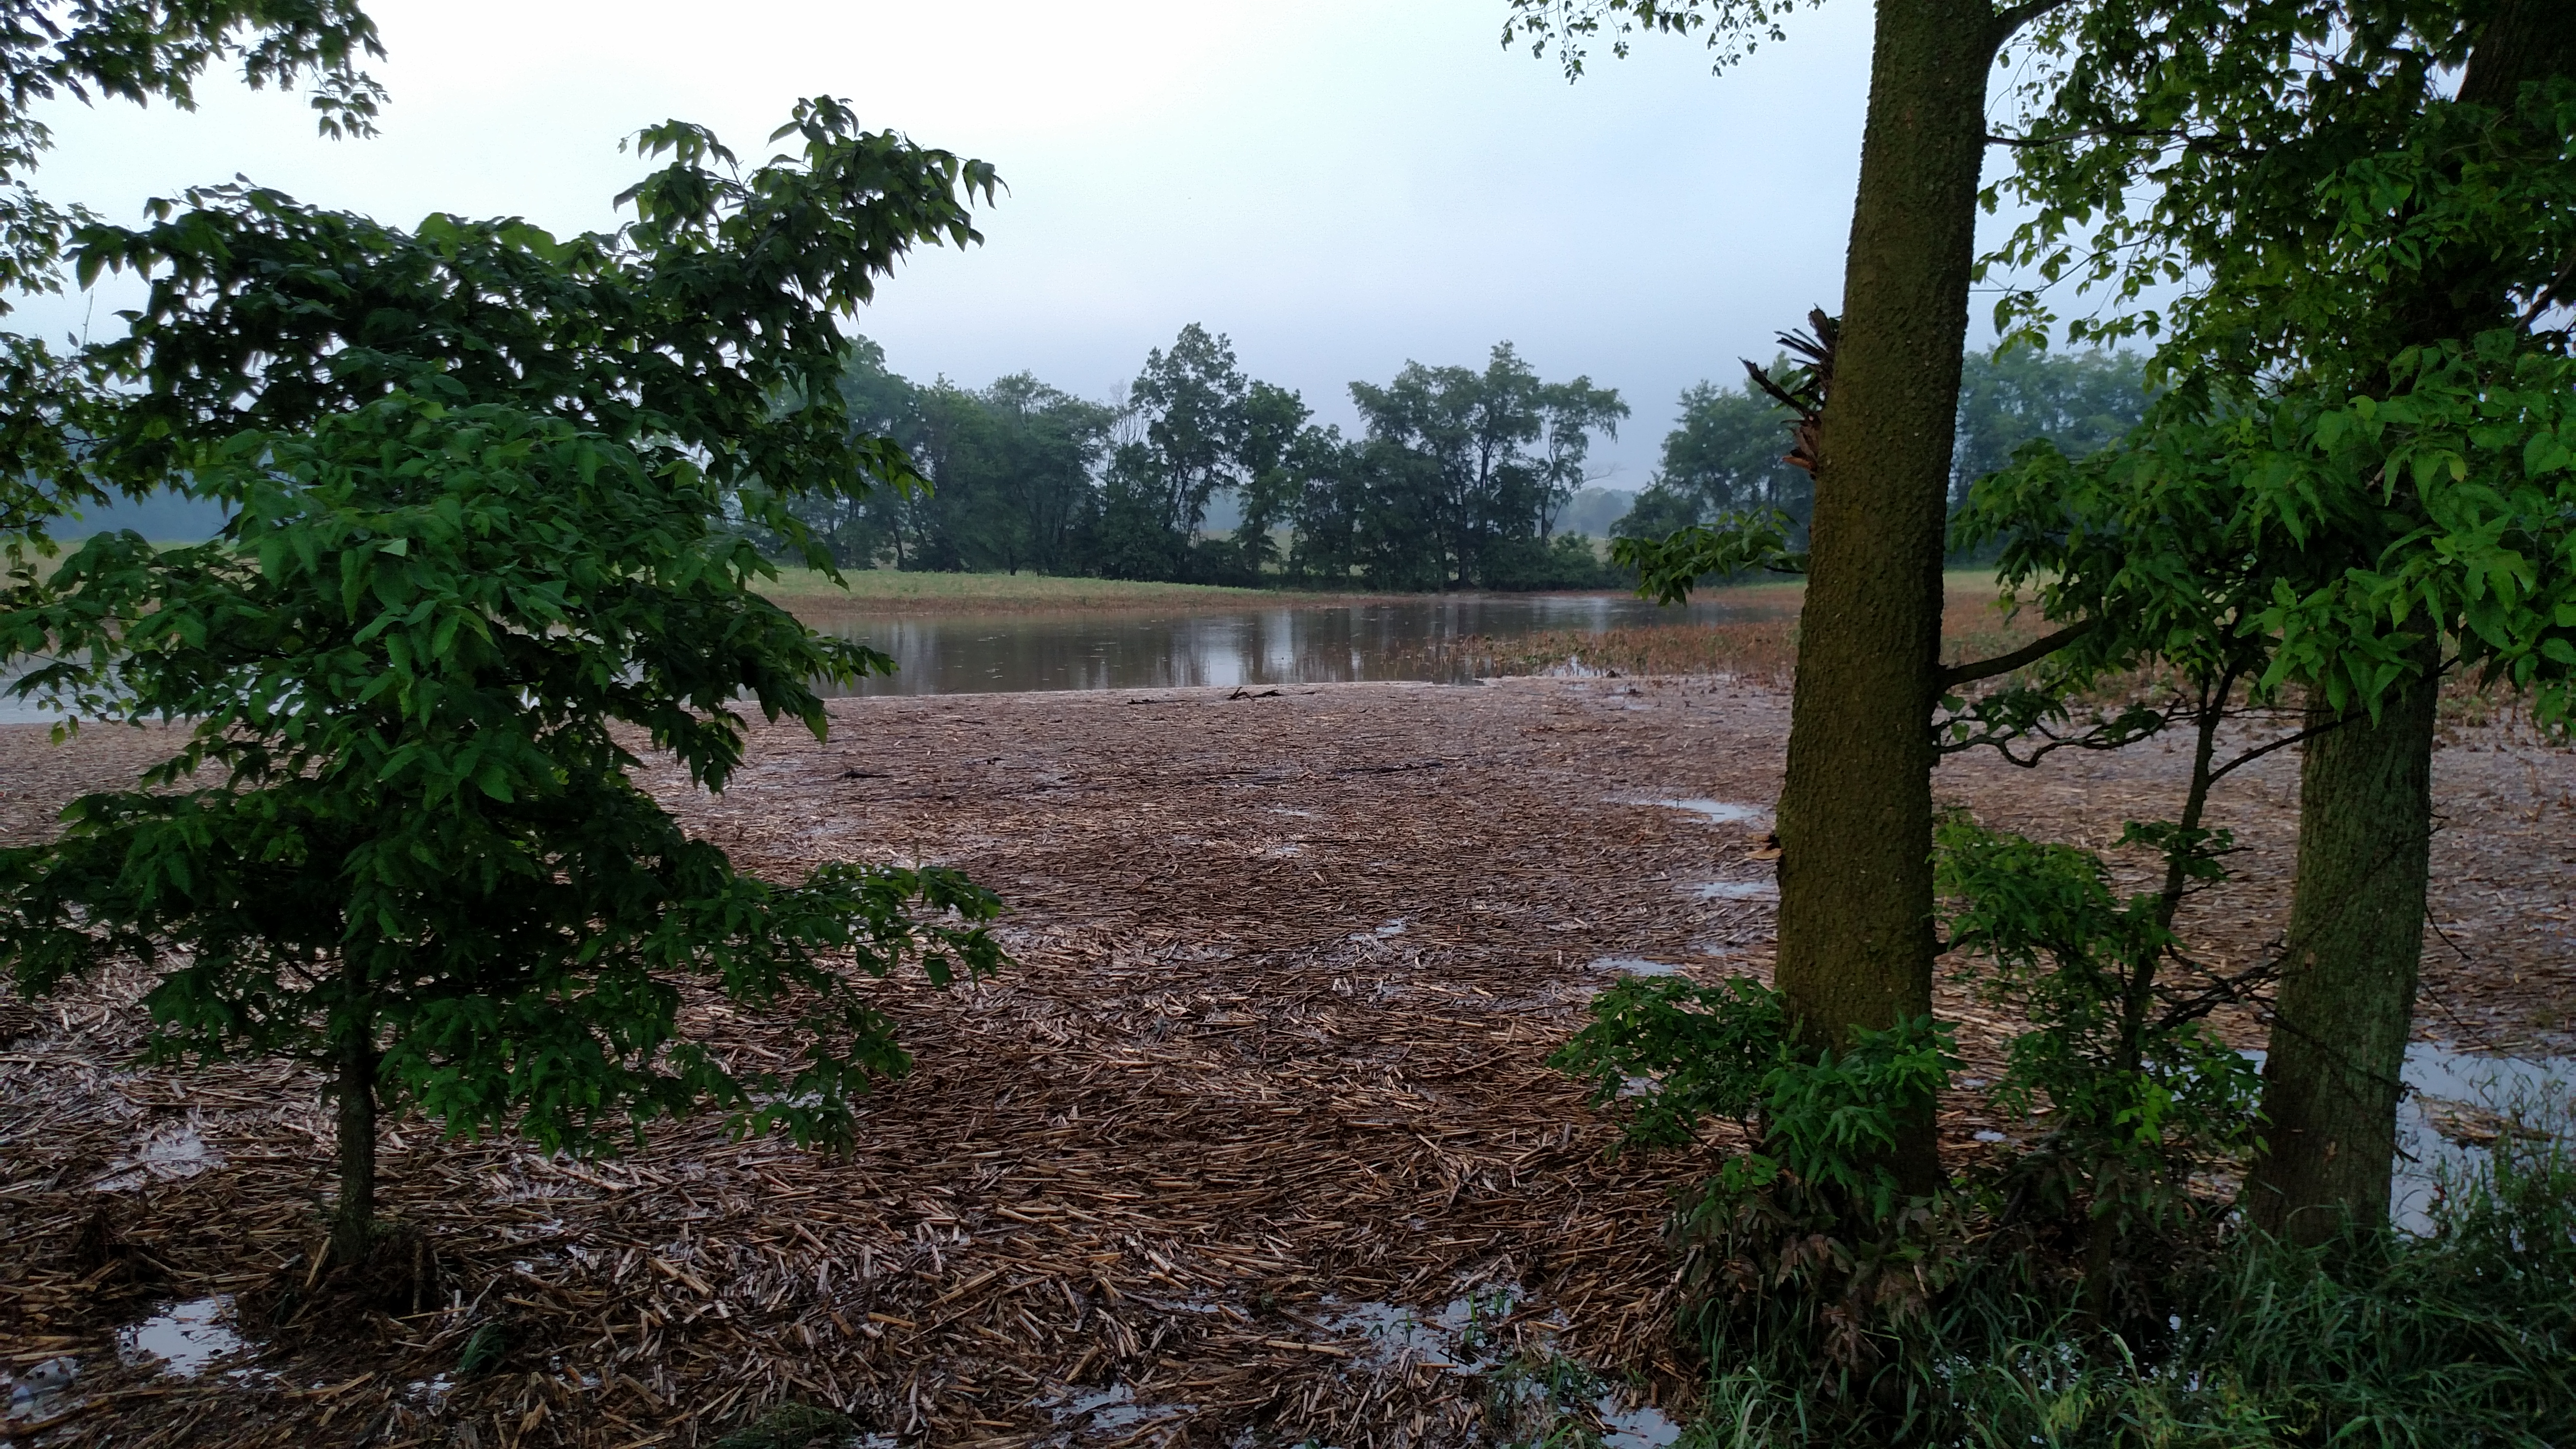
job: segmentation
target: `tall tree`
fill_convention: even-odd
[[[1353,382],[1350,389],[1378,461],[1381,552],[1389,557],[1410,553],[1400,570],[1428,587],[1510,586],[1524,582],[1550,535],[1555,514],[1579,485],[1592,434],[1612,435],[1629,410],[1613,390],[1598,388],[1585,377],[1549,384],[1506,342],[1494,346],[1484,369],[1409,363],[1387,385]]]
[[[1943,684],[1938,656],[1945,526],[1991,76],[2003,47],[2023,26],[2069,0],[1877,0],[1869,98],[1839,327],[1815,455],[1815,498],[1786,777],[1779,807],[1781,908],[1777,981],[1811,1046],[1843,1046],[1853,1027],[1885,1028],[1930,1014],[1934,945],[1930,718]],[[1705,34],[1724,62],[1781,33],[1776,19],[1794,4],[1736,0],[1515,0],[1506,43],[1524,34],[1557,44],[1570,72],[1580,72],[1582,41],[1610,22],[1621,50],[1636,29]],[[1926,1119],[1897,1153],[1908,1188],[1929,1191],[1938,1181],[1936,1138]]]
[[[2257,624],[2284,639],[2271,675],[2309,688],[2312,739],[2303,763],[2299,870],[2266,1075],[2271,1147],[2248,1182],[2256,1219],[2310,1240],[2346,1221],[2383,1222],[2424,925],[2434,709],[2447,635],[2463,660],[2540,688],[2544,713],[2565,708],[2552,674],[2576,662],[2562,612],[2569,487],[2557,439],[2568,385],[2565,333],[2534,325],[2556,306],[2576,242],[2576,111],[2566,85],[2576,10],[2550,3],[2283,2],[2191,5],[2151,26],[2141,5],[2106,6],[2082,40],[2074,80],[2024,139],[2019,187],[2043,205],[2006,254],[2052,275],[2065,268],[2134,302],[2150,284],[2188,267],[2207,279],[2170,305],[2077,324],[2098,331],[2174,323],[2160,360],[2213,417],[2235,412],[2249,422],[2214,434],[2247,487],[2241,547],[2268,555],[2276,596]],[[2005,309],[2044,322],[2036,297],[2024,295]]]
[[[1238,364],[1229,339],[1194,323],[1185,326],[1169,350],[1154,349],[1131,386],[1127,409],[1140,435],[1116,448],[1107,481],[1099,556],[1104,571],[1117,577],[1186,578],[1212,498],[1244,483],[1243,453],[1251,433],[1246,410],[1252,384]]]
[[[1705,380],[1682,393],[1678,420],[1664,441],[1659,473],[1617,530],[1622,537],[1648,539],[1746,514],[1773,514],[1784,520],[1783,534],[1793,546],[1802,547],[1812,506],[1812,479],[1786,456],[1796,414],[1776,397],[1750,384],[1722,386]],[[1970,484],[2009,465],[2016,450],[2034,439],[2046,439],[2076,457],[2092,453],[2116,441],[2142,417],[2147,399],[2143,357],[2132,352],[2062,354],[2025,347],[1996,347],[1966,354],[1958,403],[1950,507],[1963,507]],[[1799,371],[1784,354],[1764,370],[1773,386],[1786,391],[1798,385]]]
[[[911,443],[931,487],[905,510],[917,532],[913,566],[978,571],[1065,573],[1079,571],[1081,540],[1097,515],[1096,471],[1114,415],[1109,407],[1072,397],[1022,372],[972,391],[943,381],[917,390],[917,441]]]
[[[1662,444],[1659,470],[1629,515],[1616,526],[1621,537],[1655,538],[1752,510],[1774,512],[1789,520],[1791,537],[1801,541],[1813,506],[1809,475],[1786,460],[1788,428],[1793,418],[1780,402],[1747,384],[1722,385],[1703,380],[1680,395],[1678,419]],[[1775,381],[1785,381],[1787,366],[1784,360],[1771,368]]]
[[[2343,701],[2322,690],[2311,709],[2314,738],[2302,763],[2299,860],[2288,935],[2291,953],[2276,1006],[2264,1097],[2269,1149],[2249,1176],[2247,1192],[2256,1221],[2301,1239],[2321,1238],[2345,1221],[2384,1223],[2390,1197],[2405,1054],[2412,1031],[2428,900],[2432,760],[2445,633],[2458,625],[2444,613],[2428,610],[2400,675],[2380,701]],[[2463,342],[2511,324],[2520,295],[2539,301],[2566,271],[2534,271],[2562,262],[2556,247],[2534,256],[2530,236],[2480,229],[2446,237],[2391,291],[2399,353]],[[2576,79],[2576,5],[2504,0],[2482,26],[2453,103],[2494,116],[2493,152],[2529,164],[2566,164],[2570,132],[2525,132],[2519,104],[2525,88]],[[2395,392],[2397,358],[2382,367],[2381,390]],[[2403,524],[2426,522],[2420,500],[2410,500]],[[2436,182],[2462,180],[2455,165]]]
[[[1954,510],[1964,504],[1969,487],[1978,479],[2006,468],[2017,450],[2033,439],[2046,439],[2071,456],[2082,457],[2114,444],[2142,419],[2148,399],[2144,356],[2132,351],[2056,353],[2025,346],[1999,346],[1967,354],[1958,404],[1951,501]]]

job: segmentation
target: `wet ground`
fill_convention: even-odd
[[[921,1068],[867,1105],[858,1152],[836,1163],[688,1123],[614,1164],[557,1163],[504,1144],[443,1144],[411,1122],[387,1136],[388,1208],[431,1235],[448,1267],[448,1307],[346,1328],[255,1331],[226,1316],[299,1270],[327,1184],[328,1119],[309,1079],[258,1067],[185,1074],[132,1068],[135,980],[35,1008],[0,1002],[0,1331],[16,1386],[60,1414],[72,1443],[692,1444],[783,1398],[842,1404],[908,1443],[1229,1443],[1254,1433],[1349,1446],[1461,1442],[1484,1420],[1488,1388],[1511,1366],[1573,1361],[1606,1375],[1601,1412],[1650,1443],[1692,1371],[1674,1342],[1661,1220],[1672,1193],[1708,1169],[1706,1153],[1609,1160],[1613,1128],[1543,1061],[1615,972],[1767,972],[1774,901],[1757,847],[1778,783],[1787,702],[1772,689],[1707,678],[1179,690],[836,701],[832,741],[766,731],[732,794],[683,805],[694,825],[755,869],[790,873],[827,857],[959,864],[1008,898],[1015,969],[983,986],[886,997]],[[2426,1062],[2459,1077],[2481,1052],[2563,1055],[2576,1040],[2576,758],[2496,726],[2460,725],[2436,763],[2443,810],[2421,1024]],[[2100,846],[2128,819],[2170,814],[2183,758],[2154,746],[2022,771],[1984,759],[1946,764],[1938,789],[1994,825]],[[2196,904],[2192,927],[2220,959],[2251,959],[2279,930],[2297,771],[2286,752],[2232,777],[2214,815],[2250,845],[2245,888]],[[149,759],[150,734],[103,730],[54,752],[37,729],[0,728],[0,840],[36,837],[62,798]],[[701,1003],[693,1025],[726,1052],[777,1051],[783,1037]],[[1964,1095],[1943,1114],[1951,1152],[2012,1132]],[[1975,1071],[1992,1064],[2006,1024],[1952,997]],[[497,1323],[504,1349],[481,1374],[458,1372],[473,1335]],[[196,1377],[165,1368],[173,1354],[213,1342]]]

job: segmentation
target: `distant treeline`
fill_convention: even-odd
[[[2016,349],[1970,353],[1964,360],[1949,505],[1957,510],[1974,481],[2005,467],[2019,446],[2046,438],[2077,457],[2116,441],[2140,420],[2147,400],[2143,359],[2132,353],[2049,354]],[[1748,382],[1725,388],[1705,381],[1682,394],[1680,420],[1663,442],[1660,470],[1611,531],[1618,536],[1655,537],[1732,512],[1763,505],[1779,508],[1804,532],[1814,509],[1809,475],[1784,462],[1789,414]],[[1787,381],[1790,364],[1782,357],[1770,369],[1775,381]]]
[[[975,390],[944,380],[920,385],[890,371],[877,344],[857,341],[841,384],[855,426],[895,437],[935,486],[927,492],[800,505],[842,566],[1084,575],[1191,582],[1401,590],[1602,587],[1625,581],[1603,561],[1594,535],[1653,535],[1753,504],[1774,504],[1803,525],[1812,509],[1807,476],[1784,463],[1786,413],[1751,386],[1703,383],[1687,391],[1657,472],[1643,493],[1586,487],[1589,449],[1630,414],[1619,394],[1585,378],[1546,382],[1504,342],[1480,369],[1409,364],[1388,383],[1351,383],[1361,434],[1315,424],[1299,393],[1245,376],[1227,339],[1194,323],[1149,357],[1120,404],[1084,400],[1021,372]],[[2028,439],[2046,437],[2079,454],[2114,439],[2138,418],[2145,399],[2140,362],[2130,355],[2017,353],[1970,355],[1962,388],[1954,501]]]
[[[1504,342],[1480,369],[1409,364],[1386,384],[1351,383],[1361,435],[1316,425],[1298,393],[1244,375],[1226,338],[1194,324],[1149,356],[1122,403],[1083,400],[1021,372],[975,390],[944,380],[919,385],[891,372],[878,345],[858,338],[840,383],[854,426],[902,441],[935,487],[924,493],[798,504],[842,566],[1091,576],[1187,582],[1401,590],[1617,587],[1629,581],[1594,542],[1604,536],[1656,536],[1751,505],[1776,505],[1803,528],[1813,508],[1808,476],[1785,463],[1787,413],[1748,383],[1689,388],[1648,487],[1640,492],[1591,486],[1585,469],[1594,438],[1613,438],[1629,406],[1585,377],[1547,383]],[[2104,445],[2137,421],[2147,397],[2134,354],[2037,354],[1969,354],[1961,391],[1952,503],[2026,441],[2044,436],[2077,455]],[[206,538],[224,523],[219,506],[172,496],[99,508],[64,536],[124,527],[170,541]]]
[[[854,424],[900,440],[935,487],[928,492],[801,504],[842,565],[1090,575],[1206,583],[1283,583],[1398,590],[1583,587],[1617,582],[1590,539],[1560,531],[1560,516],[1582,485],[1592,438],[1613,435],[1628,406],[1584,377],[1548,383],[1503,343],[1482,368],[1407,366],[1388,383],[1351,385],[1365,427],[1358,438],[1315,423],[1298,393],[1245,376],[1226,338],[1193,324],[1147,358],[1121,406],[1083,400],[1021,373],[979,389],[911,382],[889,371],[877,345],[857,342],[841,386]]]

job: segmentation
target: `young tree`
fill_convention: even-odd
[[[334,1252],[361,1255],[371,1236],[377,1115],[411,1105],[460,1134],[514,1126],[548,1147],[587,1148],[653,1116],[711,1105],[812,1142],[847,1138],[853,1096],[906,1061],[854,980],[918,958],[936,982],[995,968],[994,898],[949,871],[827,865],[793,886],[744,877],[630,780],[640,739],[716,790],[743,756],[742,700],[824,731],[815,682],[891,668],[867,648],[818,636],[753,591],[770,567],[731,525],[738,514],[830,566],[783,496],[917,486],[900,447],[851,433],[838,389],[847,317],[911,245],[974,240],[965,202],[993,184],[988,168],[859,127],[841,103],[812,100],[776,135],[798,149],[747,172],[704,130],[675,123],[643,132],[641,150],[673,158],[626,194],[636,219],[616,232],[558,239],[524,223],[432,217],[409,233],[242,185],[192,193],[139,231],[90,224],[76,243],[81,276],[130,265],[152,280],[128,333],[81,360],[120,385],[85,411],[84,463],[106,487],[173,486],[236,511],[224,538],[162,553],[131,533],[95,537],[45,580],[20,567],[0,615],[0,651],[37,658],[13,689],[107,719],[188,722],[178,751],[132,789],[84,797],[54,843],[0,853],[0,948],[22,989],[43,991],[121,957],[164,965],[148,999],[162,1056],[292,1055],[329,1071],[341,1114]],[[701,990],[793,1014],[809,1041],[793,1068],[740,1074],[685,1038],[682,1007]]]

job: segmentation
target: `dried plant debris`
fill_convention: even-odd
[[[363,1282],[319,1259],[332,1123],[313,1079],[251,1064],[179,1072],[138,1068],[140,969],[72,997],[0,1008],[0,1363],[17,1440],[70,1445],[542,1445],[1460,1443],[1571,1420],[1645,1444],[1686,1414],[1695,1370],[1676,1343],[1663,1216],[1709,1155],[1605,1156],[1618,1131],[1543,1061],[1623,961],[1705,978],[1767,973],[1775,901],[1767,835],[1787,723],[1786,697],[1756,679],[1708,678],[1292,687],[1250,709],[1221,690],[839,700],[831,742],[766,729],[729,795],[683,803],[692,825],[754,869],[785,873],[829,857],[960,865],[1008,898],[1013,970],[956,993],[889,985],[882,998],[921,1066],[864,1105],[859,1148],[837,1161],[697,1122],[659,1128],[628,1158],[579,1163],[399,1121],[384,1139],[385,1204],[408,1244]],[[2463,726],[2436,766],[2443,805],[2426,1026],[2467,1046],[2563,1052],[2576,1026],[2567,755],[2494,723]],[[1944,764],[1938,788],[2000,827],[2102,846],[2126,819],[2169,814],[2183,759],[2153,746],[2025,770],[1969,758]],[[2193,928],[2227,955],[2260,953],[2285,909],[2297,764],[2286,752],[2232,778],[2218,818],[2251,845],[2248,888],[2203,902]],[[0,728],[0,839],[39,839],[63,801],[154,758],[153,731],[94,731],[54,749],[40,727]],[[700,999],[690,1027],[730,1055],[780,1051],[771,1028]],[[2008,1025],[1952,999],[1974,1073],[1992,1071]],[[2013,1132],[1962,1093],[1942,1119],[1955,1151]]]

